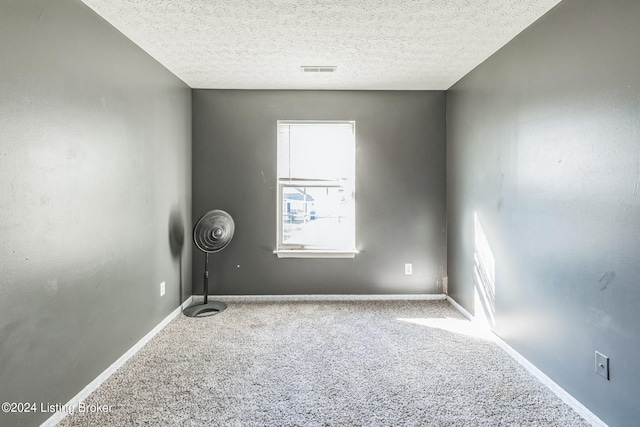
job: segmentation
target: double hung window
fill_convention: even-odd
[[[355,248],[355,121],[285,121],[277,122],[277,160],[278,194],[277,255],[283,257],[352,257],[357,252]]]

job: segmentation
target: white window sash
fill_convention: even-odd
[[[287,176],[278,176],[277,185],[277,247],[274,252],[279,257],[298,258],[302,257],[325,258],[353,258],[358,252],[355,248],[355,187],[354,178],[324,179],[299,178],[291,177],[291,168]],[[284,218],[283,208],[285,197],[284,192],[286,188],[301,188],[343,188],[351,198],[349,202],[350,206],[348,221],[352,222],[352,227],[349,247],[320,247],[311,245],[291,244],[283,244]],[[306,125],[329,124],[349,126],[353,131],[355,140],[355,122],[349,121],[278,121],[277,126],[278,132],[278,150],[282,149],[280,139],[281,125]],[[278,162],[283,157],[279,151]],[[355,144],[353,148],[355,154]]]

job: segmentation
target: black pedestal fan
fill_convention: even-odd
[[[209,254],[217,252],[225,248],[229,243],[233,237],[235,226],[233,219],[227,212],[220,210],[213,210],[208,212],[200,218],[194,227],[193,236],[196,246],[205,253],[204,292],[204,303],[192,305],[183,311],[184,314],[191,317],[213,315],[223,311],[227,307],[225,303],[217,301],[208,302],[208,282],[209,274],[208,270]]]

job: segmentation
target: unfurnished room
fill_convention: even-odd
[[[0,0],[0,426],[638,426],[640,420],[640,4],[638,0]]]

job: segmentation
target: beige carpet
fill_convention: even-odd
[[[491,341],[475,336],[470,324],[446,301],[231,303],[226,311],[213,317],[195,319],[180,316],[173,321],[86,400],[86,404],[111,406],[110,412],[99,414],[74,414],[61,421],[60,426],[478,426],[588,426],[586,422]]]

